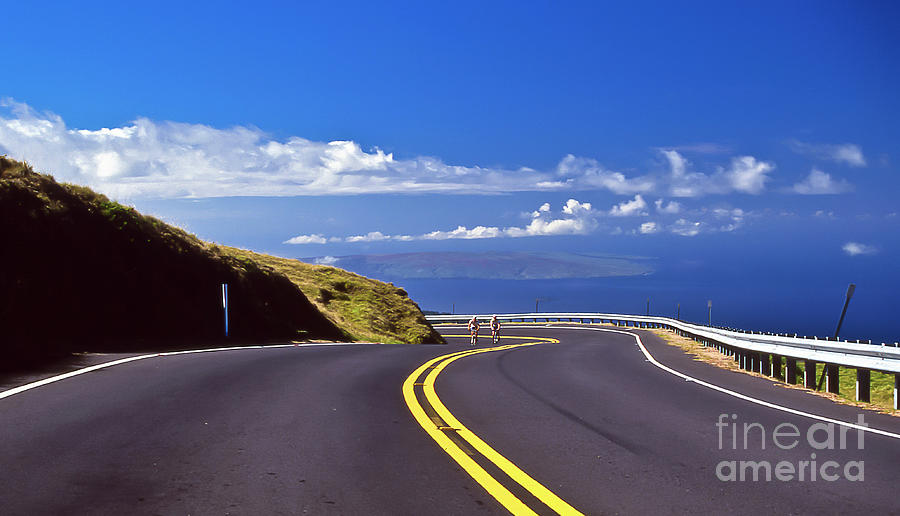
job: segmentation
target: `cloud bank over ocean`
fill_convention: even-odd
[[[448,279],[453,278],[515,280],[622,277],[647,275],[655,271],[649,258],[556,252],[492,252],[478,253],[456,252],[423,252],[376,255],[325,256],[303,259],[308,262],[336,266],[367,276],[390,280],[403,279]]]

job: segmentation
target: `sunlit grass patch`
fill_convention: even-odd
[[[808,390],[808,392],[845,404],[876,409],[886,413],[900,416],[900,411],[893,411],[893,398],[894,374],[875,371],[871,371],[870,380],[870,403],[855,402],[856,369],[842,366],[839,370],[839,394],[828,393],[821,391]],[[690,338],[680,336],[670,331],[659,329],[651,330],[667,343],[678,347],[702,361],[727,369],[765,378],[777,382],[773,377],[741,369],[736,360],[719,352],[714,348],[704,346]],[[803,389],[803,372],[805,364],[803,360],[796,360],[796,381],[792,384],[777,381],[782,385]],[[817,362],[816,369],[817,384],[823,373],[824,364]],[[782,360],[781,377],[786,379],[786,360]]]
[[[371,279],[331,266],[310,264],[295,260],[256,253],[251,251],[224,246],[217,246],[223,254],[242,260],[249,260],[284,274],[330,319],[347,332],[355,340],[413,344],[444,341],[427,322],[418,307],[408,296],[406,291],[391,284]]]

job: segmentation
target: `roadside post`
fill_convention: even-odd
[[[710,300],[708,300],[708,326],[711,327],[711,313],[712,301]]]
[[[834,336],[836,340],[837,339],[843,323],[847,310],[850,301],[855,291],[856,285],[851,283],[848,287],[846,294],[845,302],[839,320]]]
[[[839,377],[838,372],[838,366],[826,363],[823,367],[822,377],[819,380],[816,386],[816,390],[821,390],[823,382],[827,379],[826,386],[827,393],[828,392],[837,394]],[[850,283],[846,292],[845,301],[834,335],[834,340],[839,341],[839,335],[848,307],[850,301],[855,291],[856,284]],[[858,400],[861,392],[868,402],[869,392],[868,385],[862,385],[861,391],[861,384],[869,384],[869,371],[865,370],[861,375],[858,369],[856,391]]]
[[[222,301],[224,312],[224,332],[226,339],[229,334],[229,326],[228,303],[228,284],[226,283],[221,284],[222,290]]]

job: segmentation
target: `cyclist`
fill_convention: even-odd
[[[468,324],[468,328],[471,334],[471,345],[473,346],[477,345],[478,334],[479,328],[479,324],[476,316],[473,316],[471,320],[470,320]]]
[[[490,326],[492,334],[492,340],[494,345],[499,343],[500,334],[499,336],[501,324],[498,320],[496,315],[493,315],[490,321]]]

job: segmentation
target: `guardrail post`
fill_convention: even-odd
[[[856,401],[870,402],[870,370],[858,368],[857,370],[856,387]],[[895,380],[895,386],[896,384],[896,378]]]
[[[900,391],[900,377],[900,373],[894,373],[893,404],[894,410],[900,410]]]
[[[838,365],[832,364],[827,364],[825,369],[826,379],[825,378],[826,386],[826,391],[835,394],[839,394],[839,369]]]
[[[816,389],[816,362],[809,360],[804,360],[804,387],[812,389]]]
[[[786,358],[786,377],[785,381],[790,384],[797,384],[797,366],[796,359],[788,357],[790,358]]]
[[[766,352],[760,355],[759,368],[758,372],[763,375],[770,375],[770,367],[769,362],[770,364],[769,356]]]
[[[783,379],[782,369],[782,357],[779,355],[772,355],[772,359],[770,369],[770,376],[774,377],[779,380]]]

